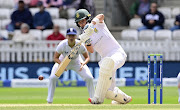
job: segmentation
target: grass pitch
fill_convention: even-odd
[[[4,105],[0,105],[0,109],[3,110],[179,110],[180,106],[180,105],[176,104],[167,104],[159,105],[161,104],[156,105],[140,104],[134,104],[120,105],[116,105],[104,104],[100,105],[84,104],[51,104],[53,105],[45,104],[24,104],[26,105],[18,104],[6,104]]]
[[[145,87],[120,87],[121,91],[122,90],[129,95],[132,96],[132,100],[133,101],[128,104],[124,105],[110,105],[111,101],[109,100],[105,100],[104,104],[100,105],[92,105],[87,101],[88,97],[88,92],[86,87],[72,87],[60,88],[56,88],[53,105],[52,103],[51,105],[46,104],[47,92],[47,88],[0,88],[0,110],[66,110],[66,109],[70,110],[74,109],[75,110],[87,110],[85,109],[92,110],[90,109],[97,110],[106,110],[111,109],[109,110],[122,109],[130,109],[145,110],[158,109],[169,110],[169,109],[173,110],[175,109],[180,110],[180,104],[178,104],[178,91],[177,87],[164,87],[163,90],[163,103],[162,105],[158,104],[157,105],[153,104],[149,105],[147,103],[147,87],[143,86]],[[159,103],[159,87],[157,90],[157,103]],[[153,102],[153,89],[152,87],[151,92],[152,92],[151,97],[151,102]]]

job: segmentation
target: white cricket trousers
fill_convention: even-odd
[[[68,65],[67,69],[69,70],[73,70],[81,76],[82,78],[86,83],[87,89],[88,87],[89,96],[92,97],[94,96],[94,93],[95,89],[93,83],[93,77],[87,65],[84,65],[82,71],[79,71],[81,64],[79,63],[75,65]],[[59,64],[57,63],[55,63],[51,71],[51,76],[50,74],[49,80],[48,93],[47,102],[53,102],[53,98],[56,86],[56,83],[59,78],[55,75],[55,73],[57,69]]]

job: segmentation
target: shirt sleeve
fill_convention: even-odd
[[[80,54],[85,54],[83,53],[87,52],[87,50],[85,46],[83,45],[85,44],[81,44],[80,50]]]
[[[63,44],[64,43],[60,42],[56,49],[56,53],[57,52],[60,54],[64,53],[63,52]]]

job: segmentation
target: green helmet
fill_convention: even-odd
[[[76,23],[88,17],[88,18],[92,15],[85,9],[80,9],[76,11],[75,16],[75,21]]]

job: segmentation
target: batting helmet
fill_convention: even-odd
[[[78,22],[84,19],[87,19],[87,22],[91,22],[90,21],[91,14],[85,9],[80,9],[76,11],[75,16],[75,22],[76,22],[78,27],[79,27]]]

